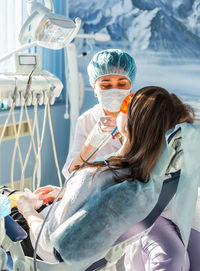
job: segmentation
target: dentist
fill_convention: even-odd
[[[108,133],[112,132],[116,125],[116,118],[119,113],[121,104],[125,97],[130,94],[136,74],[136,67],[134,59],[129,54],[118,49],[108,49],[96,53],[93,57],[88,66],[88,74],[90,83],[94,89],[94,92],[98,99],[99,103],[81,115],[78,119],[75,132],[73,147],[69,153],[65,164],[62,171],[63,175],[67,178],[69,174],[74,170],[76,166],[83,163],[83,159],[86,160],[93,152],[106,136]],[[111,138],[98,152],[90,161],[102,156],[118,151],[122,145],[122,140],[117,138]]]

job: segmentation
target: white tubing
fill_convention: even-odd
[[[34,108],[36,112],[36,128],[37,144],[37,152],[35,166],[37,174],[37,182],[39,182],[41,175],[41,162],[39,150],[40,138],[39,133],[38,118],[37,112],[38,106],[37,108],[37,103],[36,103]],[[34,176],[33,184],[34,184],[33,188],[35,191],[35,174]],[[35,169],[34,172],[35,173]]]
[[[9,113],[5,122],[1,135],[0,140],[0,144],[1,144],[5,131],[9,120],[12,112],[14,108],[14,104],[13,102],[9,111]]]
[[[23,162],[22,158],[21,151],[18,139],[16,142],[18,150],[19,157],[21,166],[21,170],[23,167]],[[15,115],[13,110],[12,113],[13,124],[15,137],[15,139],[17,135],[16,124]]]
[[[32,140],[30,139],[29,147],[28,150],[24,163],[21,173],[21,179],[20,186],[20,190],[23,190],[24,188],[24,177],[26,168],[29,158],[32,147],[33,143],[32,145]],[[34,136],[35,125],[35,121],[36,119],[34,116],[33,127],[32,132]]]
[[[38,154],[36,151],[35,164],[33,175],[33,179],[32,180],[33,192],[36,188],[35,179],[36,171],[37,173],[37,179],[38,177]],[[34,118],[36,126],[36,132],[37,134],[38,126],[37,111],[37,107],[38,105],[37,102],[34,106],[35,118]],[[38,134],[37,136],[37,147],[38,145]]]
[[[18,129],[16,137],[15,144],[13,152],[11,167],[11,188],[14,189],[14,169],[15,159],[17,147],[19,137],[21,128],[21,126],[23,115],[24,106],[22,104],[20,113],[19,124]]]
[[[56,150],[54,136],[52,124],[51,120],[50,107],[49,103],[47,104],[48,108],[48,118],[50,131],[51,135],[53,150],[54,157],[55,163],[57,170],[57,171],[59,182],[60,187],[62,187],[62,182],[61,175],[58,163]]]
[[[47,105],[45,105],[44,113],[43,124],[41,136],[41,140],[40,142],[38,151],[40,159],[41,159],[41,158],[40,154],[43,142],[45,130],[46,121],[47,111]],[[38,181],[37,188],[41,187],[40,186],[41,180],[41,168],[40,170],[40,179]],[[40,163],[40,168],[41,166],[41,161]]]
[[[45,105],[44,112],[43,125],[41,135],[41,139],[42,140],[38,141],[38,150],[36,160],[35,169],[34,167],[33,181],[34,187],[35,185],[35,174],[38,166],[38,162],[36,161],[39,161],[39,168],[40,166],[39,170],[40,174],[38,179],[37,177],[37,188],[41,187],[40,186],[41,180],[41,158],[40,153],[41,155],[41,150],[43,142],[45,130],[46,121],[47,111],[47,105]]]
[[[33,147],[35,158],[36,160],[36,150],[34,138],[33,132],[29,116],[27,108],[27,106],[25,103],[25,111],[28,123],[30,133],[31,139],[33,146]]]
[[[31,126],[31,124],[27,108],[27,106],[25,103],[25,110],[28,123],[30,132],[31,140],[33,147],[35,157],[35,161],[37,161],[36,158],[37,160],[37,155],[35,143],[34,136],[34,132]],[[36,115],[37,111],[36,111],[34,106],[35,115],[34,120],[36,117]],[[35,189],[35,185],[33,182],[33,190]]]

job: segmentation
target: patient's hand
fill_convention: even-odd
[[[46,204],[47,204],[54,201],[54,200],[60,191],[62,189],[59,187],[48,185],[49,186],[42,187],[37,189],[37,190],[33,193],[37,195],[39,200],[43,200],[43,203]],[[63,195],[65,191],[63,191],[63,193],[59,196],[59,200],[62,199]]]

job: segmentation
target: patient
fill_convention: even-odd
[[[55,262],[56,260],[51,240],[51,236],[59,226],[68,220],[96,193],[107,187],[114,186],[124,182],[133,183],[137,187],[142,188],[137,191],[137,196],[138,206],[142,206],[139,203],[150,198],[154,201],[154,191],[149,188],[149,197],[145,197],[147,192],[145,189],[149,184],[151,173],[161,154],[165,140],[165,136],[167,131],[180,123],[193,123],[194,117],[192,109],[181,102],[176,95],[168,93],[165,89],[158,87],[146,87],[137,91],[131,98],[127,113],[120,114],[118,118],[118,127],[120,132],[126,139],[122,147],[119,152],[106,158],[101,161],[86,164],[85,166],[77,170],[75,175],[68,183],[66,189],[59,202],[57,202],[51,215],[44,227],[37,252],[40,257],[49,262]],[[25,219],[30,229],[30,236],[33,248],[39,231],[49,207],[47,207],[39,213],[35,209],[36,200],[27,198],[26,196],[21,196],[18,202],[18,209]],[[51,195],[48,194],[49,190],[44,188],[36,191],[40,198],[47,200],[49,196],[53,199]],[[182,263],[181,270],[189,270],[189,263],[184,263],[184,252],[182,255],[183,259]],[[135,209],[133,213],[137,211],[141,217],[139,218],[144,220],[145,211]],[[166,219],[166,228],[174,225],[171,220]],[[180,225],[179,214],[176,212],[175,217]],[[180,244],[184,248],[180,235],[177,233]],[[150,202],[146,202],[146,206],[151,205]],[[123,233],[119,231],[119,235],[116,239]],[[146,211],[150,212],[147,206]],[[161,184],[164,181],[160,180]]]

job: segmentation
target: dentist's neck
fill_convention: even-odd
[[[112,116],[115,118],[117,118],[117,117],[119,113],[120,112],[111,112],[106,109],[104,109],[106,108],[102,106],[103,108],[103,112],[104,110],[105,115]]]

